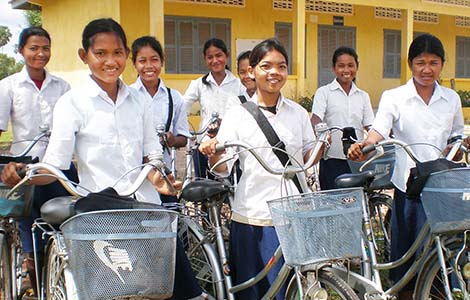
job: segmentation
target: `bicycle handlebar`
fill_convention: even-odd
[[[60,169],[47,163],[36,163],[26,165],[26,176],[10,190],[6,197],[9,198],[19,188],[30,180],[34,176],[52,176],[56,178],[67,191],[73,196],[78,196],[82,197],[87,195],[87,193],[80,192],[75,185],[71,183]],[[156,169],[161,173],[164,179],[169,186],[171,192],[176,192],[167,175],[165,163],[161,159],[161,154],[149,155],[150,162],[144,164],[144,166],[132,185],[126,190],[118,194],[121,196],[126,197],[133,195],[140,187],[146,179],[151,170]],[[45,170],[49,172],[49,174],[36,174],[40,170]]]
[[[228,141],[223,144],[216,144],[216,152],[223,152],[226,148],[233,147],[239,147],[245,149],[251,153],[258,161],[266,171],[272,174],[277,175],[283,175],[287,176],[302,172],[311,167],[314,163],[316,158],[320,152],[322,145],[328,143],[327,138],[328,134],[330,130],[325,123],[320,123],[315,126],[315,130],[319,136],[316,141],[311,155],[306,163],[302,166],[297,166],[289,165],[284,168],[280,169],[276,169],[269,165],[264,158],[263,158],[257,153],[255,148],[248,144],[244,142],[240,141]],[[227,160],[221,160],[215,164],[212,168],[214,168]],[[287,155],[291,157],[291,155],[286,152]],[[283,151],[281,148],[277,150]]]
[[[205,134],[208,129],[208,128],[211,124],[215,124],[219,120],[219,116],[218,112],[214,112],[211,117],[209,121],[203,127],[203,128],[198,131],[190,131],[191,135],[195,136]]]

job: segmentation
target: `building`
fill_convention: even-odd
[[[43,26],[51,33],[53,55],[48,67],[74,84],[81,74],[88,71],[78,58],[77,50],[80,46],[81,31],[86,23],[97,17],[112,17],[123,25],[130,41],[142,35],[153,34],[165,45],[166,57],[165,70],[162,76],[167,84],[183,93],[191,80],[207,72],[202,55],[202,45],[206,39],[216,36],[225,40],[231,50],[231,69],[235,70],[237,53],[253,46],[257,41],[274,36],[278,36],[290,52],[290,74],[283,92],[286,96],[296,99],[302,96],[312,96],[318,87],[332,80],[331,57],[335,47],[342,45],[354,46],[359,54],[360,66],[357,78],[358,85],[369,93],[374,106],[378,104],[382,91],[399,85],[407,80],[410,76],[406,60],[408,46],[415,35],[427,32],[435,35],[441,39],[446,49],[446,61],[442,75],[442,84],[464,90],[470,90],[470,0],[352,0],[330,1],[304,0],[75,0],[10,0],[12,7],[20,9],[41,8],[43,16]],[[130,61],[123,77],[128,84],[135,79],[136,75]]]

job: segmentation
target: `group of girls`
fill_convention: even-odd
[[[184,112],[195,100],[201,103],[201,123],[205,124],[216,111],[222,120],[217,135],[203,142],[199,148],[203,158],[208,155],[210,166],[231,153],[217,154],[214,145],[230,140],[241,140],[259,149],[262,156],[275,168],[283,167],[254,118],[237,99],[240,94],[255,103],[286,147],[286,151],[301,163],[309,158],[315,137],[311,123],[327,122],[329,126],[335,125],[371,129],[366,140],[352,146],[348,154],[351,159],[364,159],[360,149],[365,145],[387,137],[392,129],[396,137],[408,143],[430,142],[444,149],[446,138],[463,131],[463,121],[458,94],[437,83],[444,61],[444,50],[438,38],[428,34],[416,38],[409,48],[408,63],[413,75],[407,84],[383,94],[375,121],[372,117],[369,96],[355,85],[358,60],[356,52],[349,48],[338,48],[333,58],[333,67],[336,77],[332,83],[319,89],[315,96],[312,121],[300,105],[282,95],[281,90],[287,80],[288,56],[284,47],[275,39],[267,39],[255,46],[249,55],[241,55],[237,65],[241,82],[227,69],[228,51],[222,40],[210,39],[204,46],[204,57],[210,72],[191,83],[184,96],[166,87],[160,77],[164,56],[160,43],[153,37],[141,37],[132,44],[132,60],[139,76],[131,89],[118,78],[124,70],[129,51],[125,34],[121,26],[112,19],[96,19],[87,24],[83,32],[79,58],[89,67],[91,74],[83,80],[83,85],[67,92],[68,86],[50,75],[44,68],[50,56],[50,37],[43,34],[31,34],[19,47],[25,59],[25,70],[0,82],[0,130],[5,130],[10,117],[15,140],[30,139],[34,133],[24,133],[25,128],[19,122],[28,112],[42,117],[27,129],[46,123],[53,128],[49,144],[45,150],[43,161],[63,169],[69,169],[73,155],[77,162],[80,185],[91,191],[99,191],[113,184],[121,174],[139,164],[155,151],[163,151],[155,133],[155,125],[166,124],[167,146],[183,147],[189,134]],[[264,267],[279,244],[266,201],[281,196],[280,177],[268,173],[257,165],[256,160],[244,151],[237,155],[242,173],[233,204],[230,249],[233,277],[236,284],[252,277]],[[402,242],[398,237],[405,229],[419,227],[416,217],[423,211],[418,200],[409,205],[405,201],[403,181],[411,165],[405,158],[399,155],[393,179],[397,188],[393,212],[396,229],[393,238]],[[181,247],[177,247],[178,254],[174,299],[204,298],[205,296],[197,285]],[[160,194],[171,194],[157,171],[148,175],[149,182],[138,190],[137,199],[159,203]],[[260,299],[276,276],[280,263],[265,279],[252,287],[236,294],[237,299]],[[22,164],[10,163],[2,173],[2,182],[12,185],[20,180],[16,171]],[[323,173],[344,163],[345,156],[333,154],[339,138],[332,136],[332,159],[341,160],[332,166],[324,162],[321,167]],[[235,164],[229,161],[218,166],[215,171],[221,175],[228,175]],[[44,96],[54,82],[56,86],[45,103]],[[52,179],[36,179],[35,184],[49,184]],[[417,152],[421,159],[432,159],[429,153]],[[123,181],[116,189],[123,189],[129,182]],[[404,291],[399,299],[406,299],[408,291]],[[294,184],[289,183],[292,191],[299,188]],[[129,181],[134,179],[138,172],[131,174]],[[37,108],[25,111],[24,106]],[[283,299],[282,290],[276,298]],[[297,192],[306,191],[303,185]],[[10,87],[15,84],[24,88]]]

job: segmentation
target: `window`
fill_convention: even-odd
[[[456,69],[455,76],[459,78],[470,78],[470,37],[466,37],[456,36]]]
[[[290,23],[275,23],[275,34],[276,38],[280,41],[286,50],[288,54],[288,73],[292,75],[292,67],[293,63],[292,56],[293,41],[292,34],[292,24]]]
[[[347,46],[355,49],[356,41],[356,29],[352,27],[320,25],[318,29],[318,85],[319,87],[329,83],[335,78],[335,74],[332,70],[332,58],[336,49],[341,46]]]
[[[208,39],[216,37],[222,39],[226,44],[230,51],[230,44],[231,40],[230,35],[230,20],[224,19],[202,18],[165,16],[165,67],[166,73],[202,74],[209,72],[203,58],[203,48],[204,44]],[[230,66],[230,60],[226,63]]]
[[[383,78],[400,78],[401,66],[401,32],[393,30],[384,30],[384,50],[383,73]]]

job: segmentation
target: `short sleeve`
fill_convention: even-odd
[[[8,130],[8,124],[10,117],[11,107],[13,98],[11,94],[12,92],[10,86],[10,77],[8,77],[0,81],[0,131],[4,131]]]
[[[388,137],[392,128],[394,120],[398,119],[398,111],[395,106],[393,102],[394,98],[392,94],[388,91],[385,91],[382,95],[379,105],[378,111],[373,123],[372,128],[378,132],[384,138]]]
[[[312,113],[319,117],[323,121],[326,113],[327,104],[328,100],[328,86],[325,86],[318,89],[317,90],[314,97],[312,107]]]
[[[363,118],[362,122],[364,127],[372,125],[372,124],[374,120],[374,114],[371,103],[370,98],[368,93],[364,93],[363,113]]]

